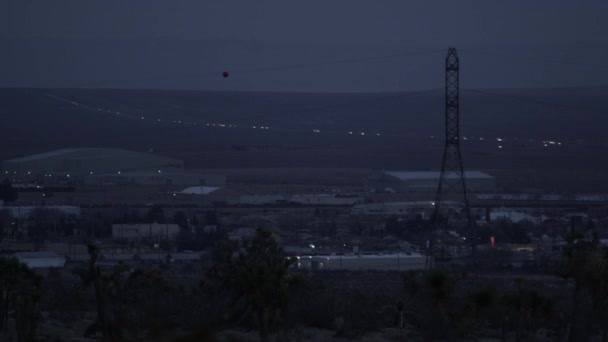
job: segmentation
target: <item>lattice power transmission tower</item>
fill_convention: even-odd
[[[457,222],[467,230],[467,234],[473,244],[473,253],[475,248],[476,237],[475,230],[475,223],[471,216],[464,170],[460,149],[459,112],[459,59],[455,48],[449,48],[445,62],[446,66],[445,83],[445,141],[443,159],[436,196],[433,218],[433,225],[435,229],[445,229],[453,223]]]

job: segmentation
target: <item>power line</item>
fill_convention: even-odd
[[[531,103],[539,105],[569,110],[581,111],[593,113],[603,114],[607,114],[607,111],[600,110],[596,110],[591,108],[587,108],[558,103],[549,101],[541,100],[534,99],[520,96],[504,94],[481,90],[475,89],[463,89],[464,91],[481,94],[485,95],[509,99],[515,101]]]
[[[232,78],[235,74],[248,74],[267,71],[311,68],[323,66],[358,63],[403,57],[411,57],[436,54],[442,52],[438,48],[426,51],[408,52],[384,55],[361,57],[356,57],[334,60],[323,61],[304,63],[269,66],[246,68],[229,69]],[[93,88],[106,85],[105,86],[117,83],[137,82],[160,81],[171,81],[195,79],[208,76],[220,77],[222,70],[202,72],[195,72],[184,75],[172,75],[160,77],[156,77],[133,79],[112,79],[73,83],[64,88]]]
[[[421,95],[436,92],[440,89],[430,89],[421,91],[402,93],[396,93],[367,99],[355,100],[346,102],[317,106],[306,107],[298,109],[287,110],[282,110],[281,113],[261,114],[260,115],[256,114],[238,118],[239,120],[256,119],[272,117],[283,115],[283,113],[288,112],[291,114],[295,113],[299,114],[325,110],[329,109],[355,105],[360,104],[382,102],[388,100],[410,98]]]
[[[567,66],[593,70],[594,71],[601,71],[608,72],[608,68],[601,64],[594,64],[596,65],[589,64],[589,61],[570,61],[539,57],[526,55],[516,54],[509,54],[494,52],[482,51],[476,50],[478,51],[470,51],[474,54],[503,58],[503,59],[511,61],[514,59],[541,64],[545,66],[552,64],[563,65]]]

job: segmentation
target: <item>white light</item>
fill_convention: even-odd
[[[485,139],[482,137],[480,137],[479,140],[482,141]]]
[[[377,133],[377,136],[380,136],[380,133]]]
[[[29,171],[26,173],[29,175],[32,173]]]
[[[308,245],[310,246],[310,248],[314,249],[315,247],[315,245],[313,244]]]
[[[68,173],[67,175],[68,179],[70,176]]]
[[[504,140],[501,138],[497,138],[495,139],[499,142],[502,142]]]
[[[93,173],[91,170],[90,174],[92,175]]]
[[[161,122],[161,119],[157,119],[158,122]]]
[[[363,136],[366,134],[363,132],[359,133]]]
[[[498,145],[498,148],[500,149],[504,148],[500,145]]]
[[[119,174],[121,174],[121,171],[116,172]]]
[[[161,170],[158,170],[158,173],[161,173]]]
[[[354,133],[351,131],[347,132],[351,135]]]

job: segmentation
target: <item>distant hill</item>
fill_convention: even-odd
[[[380,168],[437,168],[442,146],[444,113],[443,90],[399,93],[309,93],[219,92],[164,90],[27,89],[0,89],[0,114],[4,119],[0,129],[3,159],[62,147],[115,147],[139,150],[155,149],[182,159],[196,167],[346,166]],[[564,161],[570,158],[580,164],[595,160],[584,156],[605,152],[608,144],[605,128],[608,124],[608,87],[546,89],[462,90],[461,101],[462,135],[469,139],[463,146],[464,157],[472,166],[489,168],[502,165],[518,167],[544,160],[549,165],[572,164]],[[550,140],[562,143],[563,149],[548,151],[541,142]],[[500,152],[497,145],[504,145]]]
[[[0,45],[5,53],[0,54],[0,87],[163,89],[185,89],[231,91],[270,91],[359,92],[428,89],[444,86],[444,60],[448,46],[436,46],[437,42],[428,42],[429,46],[411,46],[406,43],[394,46],[362,44],[323,44],[261,41],[110,38],[81,38],[61,39],[40,37],[0,38]],[[470,46],[457,46],[462,69],[461,82],[462,87],[485,88],[508,87],[512,88],[562,86],[605,85],[607,71],[605,61],[608,57],[608,45],[600,43],[591,44],[533,45],[508,46],[498,42],[494,45]],[[223,71],[231,72],[229,78],[221,77]]]

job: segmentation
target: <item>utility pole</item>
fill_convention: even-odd
[[[432,221],[433,230],[443,230],[448,227],[450,220],[455,218],[466,221],[467,238],[469,238],[472,245],[473,260],[475,264],[476,242],[475,222],[471,215],[468,197],[464,170],[460,148],[459,93],[459,59],[455,48],[449,48],[445,61],[445,137],[444,150]],[[442,255],[444,249],[445,241],[442,241]]]

